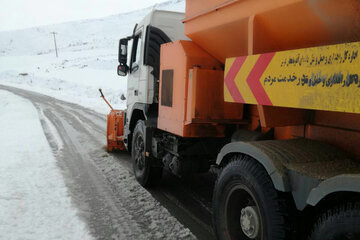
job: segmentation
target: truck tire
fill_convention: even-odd
[[[235,156],[232,160],[222,171],[215,185],[213,200],[213,221],[215,232],[218,239],[225,240],[239,239],[276,240],[286,239],[286,223],[285,219],[286,213],[286,204],[285,200],[281,199],[264,167],[258,163],[255,159],[247,156]]]
[[[334,208],[328,211],[319,218],[315,225],[312,233],[309,239],[312,240],[360,240],[360,202],[355,203],[348,203],[343,205],[339,207]]]
[[[154,185],[161,179],[162,175],[162,167],[154,167],[154,159],[150,157],[145,157],[145,124],[143,120],[139,120],[135,126],[132,138],[132,150],[131,154],[134,173],[137,180],[143,187],[150,187]]]

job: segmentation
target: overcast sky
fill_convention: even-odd
[[[163,2],[167,0],[0,0],[0,31],[24,28],[75,20],[101,17],[148,7],[156,3]]]

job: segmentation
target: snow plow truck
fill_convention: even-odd
[[[127,110],[112,110],[108,116],[107,141],[109,150],[127,150],[131,152],[135,177],[142,186],[149,187],[161,180],[163,168],[178,176],[209,171],[210,166],[220,170],[213,192],[213,225],[217,239],[248,239],[269,240],[292,239],[327,240],[338,239],[360,239],[360,5],[360,0],[187,0],[185,13],[154,10],[136,25],[132,35],[119,41],[118,75],[127,77]]]

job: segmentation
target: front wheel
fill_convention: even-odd
[[[136,125],[133,133],[132,140],[132,151],[131,153],[134,172],[135,176],[137,180],[141,185],[145,187],[149,187],[154,185],[161,179],[162,175],[162,168],[154,165],[154,159],[150,157],[146,157],[145,142],[145,124],[143,120],[139,120]]]
[[[214,213],[213,218],[214,228],[218,239],[227,240],[239,239],[244,240],[254,239],[259,240],[280,240],[286,238],[285,201],[280,198],[272,183],[271,179],[263,167],[255,159],[245,156],[236,156],[222,171],[216,183],[213,198],[213,207]]]

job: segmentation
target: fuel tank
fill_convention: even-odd
[[[215,58],[224,63],[226,58],[232,57],[279,51],[350,42],[360,41],[360,0],[186,0],[186,15],[183,21],[185,25],[185,35]]]

